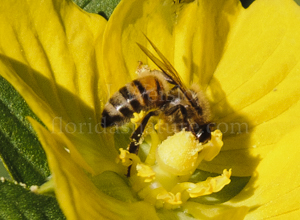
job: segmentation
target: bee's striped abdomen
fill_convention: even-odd
[[[163,84],[160,79],[152,75],[148,75],[135,80],[134,80],[123,87],[110,98],[104,109],[102,113],[102,118],[101,123],[102,127],[105,127],[117,125],[121,125],[126,122],[133,117],[134,112],[138,113],[142,110],[146,111],[153,108],[160,107],[164,103],[166,99],[166,95],[164,89]]]

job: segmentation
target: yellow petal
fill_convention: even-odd
[[[122,202],[111,197],[110,197],[98,190],[85,173],[72,159],[67,151],[62,147],[66,145],[64,144],[59,137],[53,137],[53,135],[38,123],[30,118],[30,121],[38,135],[47,155],[50,169],[53,174],[57,198],[64,213],[68,219],[143,219],[146,212],[149,219],[158,219],[154,207],[145,202],[128,203]]]
[[[234,206],[247,205],[250,209],[249,213],[245,219],[297,219],[300,214],[300,210],[299,206],[300,202],[300,177],[299,173],[300,165],[299,159],[300,155],[300,147],[299,149],[300,142],[299,138],[300,126],[287,134],[277,143],[275,145],[272,150],[257,167],[256,173],[242,192],[236,197],[227,203]]]
[[[133,78],[137,78],[135,72],[138,65],[138,61],[147,61],[145,56],[136,43],[140,43],[145,46],[147,41],[143,34],[147,35],[150,39],[158,39],[159,43],[155,40],[155,44],[159,47],[165,44],[162,42],[170,36],[168,28],[171,27],[174,8],[173,6],[173,1],[160,1],[156,0],[152,1],[148,0],[130,0],[128,1],[121,1],[115,10],[108,23],[104,37],[104,52],[106,57],[103,61],[104,70],[108,73],[107,83],[109,86],[109,91],[115,91]]]
[[[174,39],[174,66],[181,75],[184,81],[187,85],[191,85],[192,82],[197,83],[204,89],[210,81],[219,62],[223,55],[223,49],[227,42],[227,38],[232,25],[243,10],[240,1],[234,0],[213,0],[211,1],[192,1],[191,3],[182,5],[178,13],[178,19],[174,26],[173,35]]]
[[[105,69],[112,76],[108,79],[109,89],[114,91],[125,83],[136,77],[135,71],[139,61],[142,61],[154,68],[154,64],[144,55],[136,44],[136,41],[144,46],[149,45],[143,33],[147,36],[159,49],[175,67],[186,84],[188,85],[193,81],[204,85],[208,83],[222,55],[222,49],[226,41],[230,21],[234,20],[239,11],[243,9],[238,0],[222,1],[192,1],[188,3],[180,3],[170,0],[165,1],[155,0],[130,0],[119,4],[109,22],[105,34],[104,51],[112,51],[108,55],[108,59],[103,60]],[[118,81],[114,81],[117,75]]]
[[[232,168],[234,175],[245,176],[252,175],[259,161],[267,155],[269,151],[273,149],[276,143],[287,133],[291,132],[300,121],[300,106],[299,102],[300,92],[299,88],[300,80],[300,56],[299,52],[300,48],[300,13],[299,6],[291,0],[274,0],[271,5],[267,0],[256,1],[246,10],[241,13],[231,27],[221,60],[207,88],[207,93],[211,102],[214,119],[224,135],[224,146],[221,153],[210,163],[203,163],[202,169],[220,173],[223,168]]]
[[[43,3],[29,0],[17,2],[5,1],[0,4],[0,17],[1,21],[0,32],[0,72],[22,95],[30,107],[46,126],[50,130],[59,134],[62,138],[71,142],[67,146],[71,152],[72,158],[91,172],[98,173],[106,169],[118,169],[114,164],[113,159],[117,156],[117,152],[113,147],[113,141],[110,133],[105,134],[98,123],[100,119],[101,108],[100,97],[107,95],[100,85],[104,82],[104,76],[99,74],[101,55],[102,36],[107,22],[100,16],[84,12],[70,1],[43,1]],[[99,166],[100,160],[103,166]]]

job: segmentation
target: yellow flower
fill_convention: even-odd
[[[121,2],[108,22],[100,16],[84,12],[69,1],[21,1],[13,2],[5,0],[0,6],[0,72],[20,93],[46,127],[29,118],[45,150],[53,177],[57,198],[64,213],[70,219],[158,219],[166,216],[186,218],[188,213],[195,218],[234,219],[260,219],[272,218],[293,219],[299,216],[300,184],[298,172],[300,166],[298,140],[300,116],[300,68],[299,64],[300,52],[300,9],[292,0],[257,0],[247,9],[243,9],[237,0],[189,1],[178,2],[169,0],[130,0]],[[118,151],[115,146],[120,145],[120,135],[100,127],[101,111],[110,94],[118,90],[121,86],[135,78],[137,62],[142,61],[152,67],[156,67],[137,46],[137,42],[147,47],[148,43],[143,34],[147,35],[162,52],[180,74],[185,84],[197,83],[203,89],[211,104],[213,120],[224,135],[224,146],[218,156],[210,162],[201,162],[201,170],[219,173],[232,168],[232,176],[253,176],[248,184],[237,196],[222,204],[212,206],[189,201],[178,212],[157,210],[147,202],[137,200],[120,175],[127,169],[116,162]],[[105,183],[120,186],[115,196],[98,189]],[[178,201],[179,195],[163,194],[163,198]]]

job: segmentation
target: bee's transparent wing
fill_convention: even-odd
[[[194,105],[191,93],[187,90],[186,86],[183,84],[181,79],[178,73],[172,65],[166,58],[152,42],[146,37],[149,42],[158,55],[161,59],[161,60],[154,56],[148,49],[141,45],[142,44],[137,43],[138,45],[145,54],[159,67],[170,81],[170,83],[171,83],[178,86],[183,93],[193,105]]]

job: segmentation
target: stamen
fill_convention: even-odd
[[[146,113],[145,111],[141,111],[140,113],[133,113],[133,116],[135,117],[131,118],[131,121],[135,126],[136,129],[140,124],[144,117],[145,117]]]
[[[144,182],[150,182],[155,179],[155,173],[150,166],[148,166],[142,163],[138,163],[136,167],[137,172],[137,176],[139,176],[143,178],[144,178]]]

